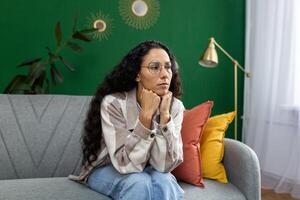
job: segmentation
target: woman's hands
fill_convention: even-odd
[[[160,124],[163,125],[167,123],[169,121],[170,117],[170,108],[172,97],[172,92],[168,92],[168,93],[161,97],[152,91],[144,88],[143,87],[139,87],[137,93],[137,97],[139,102],[141,106],[141,110],[139,118],[141,122],[146,128],[150,129],[151,125],[152,118],[158,108],[160,112]]]
[[[141,122],[146,128],[150,129],[151,125],[152,118],[154,114],[158,108],[160,103],[160,98],[157,94],[150,90],[148,90],[142,87],[143,88],[139,88],[138,93],[138,100],[141,106],[141,110],[139,118]]]
[[[160,97],[157,94],[150,90],[148,90],[144,88],[143,87],[140,93],[139,99],[142,110],[141,111],[148,115],[152,117],[158,108],[161,100],[160,101]]]
[[[161,125],[165,125],[169,121],[170,117],[170,107],[172,99],[172,92],[169,91],[168,93],[163,96],[162,97],[160,106],[159,110],[160,108],[160,123]]]

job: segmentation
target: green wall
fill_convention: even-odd
[[[245,7],[245,1],[229,0],[194,0],[184,1],[164,0],[160,1],[160,16],[154,26],[147,30],[136,30],[126,25],[118,13],[118,1],[97,0],[55,0],[47,1],[33,0],[29,1],[19,0],[5,0],[1,2],[0,13],[1,62],[0,67],[0,92],[2,92],[13,76],[18,73],[26,73],[26,67],[16,69],[16,65],[25,59],[46,56],[45,46],[55,49],[54,28],[57,21],[61,21],[61,25],[65,36],[69,35],[73,24],[72,20],[75,15],[79,15],[79,23],[81,27],[87,23],[86,17],[100,10],[105,14],[109,14],[113,21],[112,35],[106,40],[83,44],[84,50],[81,54],[76,54],[67,49],[62,53],[67,59],[76,65],[76,71],[72,73],[62,66],[58,66],[64,76],[64,83],[51,87],[51,93],[56,94],[89,95],[93,95],[98,84],[119,60],[133,47],[140,42],[147,39],[157,39],[168,45],[176,56],[180,67],[184,92],[183,99],[186,109],[208,100],[214,100],[213,115],[233,111],[233,69],[232,64],[219,50],[219,64],[217,68],[210,69],[199,67],[198,62],[199,56],[207,45],[209,37],[214,36],[218,42],[236,58],[243,65],[244,61]],[[243,74],[239,71],[239,116],[242,112],[243,92]],[[226,137],[233,137],[233,126],[232,124]],[[239,118],[239,132],[241,132],[241,122]]]

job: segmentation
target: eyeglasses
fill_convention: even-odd
[[[151,62],[147,65],[149,66],[140,66],[143,67],[148,68],[149,72],[155,75],[158,75],[161,71],[164,65],[165,70],[170,74],[172,74],[172,64],[169,62],[164,63],[166,64],[162,64],[159,62]]]

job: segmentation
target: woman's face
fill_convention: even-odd
[[[145,55],[141,64],[141,69],[137,76],[136,80],[138,81],[139,87],[142,86],[146,89],[151,90],[157,94],[157,95],[162,96],[168,93],[172,76],[171,64],[170,59],[166,51],[162,49],[156,48],[149,50],[148,54]]]

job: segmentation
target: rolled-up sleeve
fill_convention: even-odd
[[[169,121],[166,125],[162,126],[157,123],[158,122],[153,122],[157,132],[153,145],[151,149],[150,164],[157,170],[161,172],[169,172],[179,165],[183,160],[183,147],[181,135],[181,131],[183,116],[184,107],[181,101],[177,100],[176,104],[172,106],[174,107]]]

